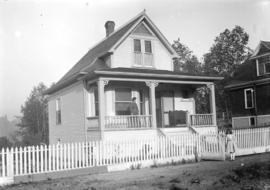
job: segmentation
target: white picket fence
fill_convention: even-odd
[[[236,143],[236,153],[238,156],[259,153],[266,152],[270,151],[270,129],[269,127],[265,127],[263,128],[259,128],[241,129],[233,130],[233,134],[235,135]]]
[[[34,174],[68,170],[99,166],[106,166],[124,164],[142,164],[147,161],[153,161],[172,160],[177,161],[184,159],[190,159],[194,158],[195,153],[198,142],[199,136],[190,134],[188,135],[177,136],[170,138],[160,137],[144,139],[140,139],[131,141],[100,141],[77,143],[52,145],[46,146],[34,146],[2,149],[0,157],[0,161],[1,165],[0,170],[0,177],[15,176]]]
[[[192,134],[186,134],[169,137],[162,137],[144,138],[133,140],[105,141],[97,141],[78,143],[69,143],[65,144],[32,146],[24,147],[7,148],[0,151],[0,186],[2,181],[6,181],[8,177],[30,175],[62,171],[72,171],[73,169],[88,168],[99,166],[106,166],[112,170],[123,168],[135,167],[139,165],[144,166],[150,166],[156,163],[176,162],[200,157],[204,159],[213,159],[224,160],[225,156],[225,136],[223,131],[218,134],[208,134],[204,135]],[[246,129],[232,130],[235,135],[237,149],[236,152],[237,156],[265,152],[270,151],[270,128],[255,128],[253,129]]]

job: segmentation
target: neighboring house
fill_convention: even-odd
[[[233,128],[238,128],[253,127],[270,125],[270,42],[265,41],[261,41],[252,56],[243,64],[239,68],[236,72],[233,78],[233,82],[225,87],[229,94],[229,98],[231,103],[232,121]]]
[[[204,129],[216,129],[216,117],[214,81],[223,79],[221,77],[192,75],[188,73],[174,72],[173,59],[179,57],[171,45],[144,11],[118,29],[114,31],[115,22],[107,21],[105,25],[106,31],[106,37],[88,51],[75,66],[70,69],[58,82],[47,91],[49,103],[49,143],[62,142],[75,142],[89,140],[98,140],[102,139],[109,140],[128,138],[128,139],[161,135],[172,135],[184,131],[189,132],[189,126],[193,126],[195,130]],[[193,96],[196,89],[203,86],[209,87],[211,92],[211,113],[205,114],[195,114],[195,101]],[[133,114],[130,108],[133,97],[138,109]]]

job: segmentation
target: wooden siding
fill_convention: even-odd
[[[232,114],[233,117],[246,116],[253,115],[255,114],[255,110],[253,109],[245,109],[245,102],[244,91],[244,87],[243,89],[239,89],[230,91],[229,94],[230,101]]]
[[[257,107],[257,111],[258,115],[265,115],[270,114],[270,84],[264,84],[266,85],[262,85],[256,86],[256,93]]]
[[[84,122],[85,124],[84,115],[85,115],[84,106],[83,83],[76,83],[76,84],[62,90],[49,98],[49,143],[52,144],[56,143],[59,138],[62,143],[70,142],[79,142],[85,140],[85,131]],[[56,101],[57,97],[61,99],[61,124],[56,125]]]
[[[230,102],[232,110],[232,116],[234,117],[251,116],[256,115],[255,109],[245,109],[245,106],[244,89],[250,88],[248,87],[244,88],[232,90],[229,93]],[[270,114],[270,84],[260,84],[262,85],[257,85],[255,88],[256,95],[257,115],[265,115]]]

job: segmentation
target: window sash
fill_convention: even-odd
[[[132,101],[131,99],[132,97],[132,90],[128,88],[117,88],[119,89],[115,89],[115,114],[118,115],[130,115],[130,113],[129,106]]]
[[[145,53],[152,53],[152,46],[151,41],[147,40],[144,41],[145,47]]]
[[[134,39],[134,52],[141,52],[141,40],[139,39]]]

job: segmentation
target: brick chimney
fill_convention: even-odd
[[[114,30],[115,25],[114,21],[107,21],[105,24],[106,33],[106,37],[108,37],[112,32],[113,34]]]

